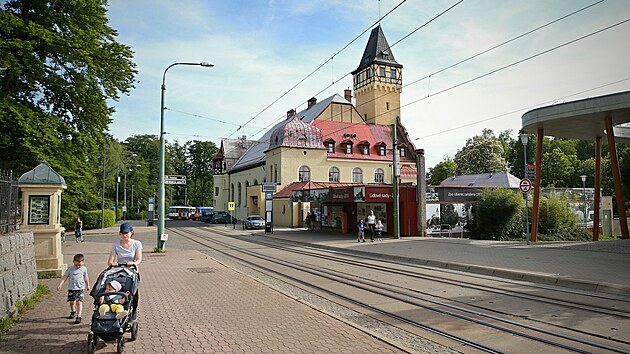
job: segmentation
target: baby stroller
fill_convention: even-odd
[[[94,306],[91,324],[90,332],[88,336],[88,353],[92,354],[95,352],[97,343],[99,338],[104,341],[110,341],[117,340],[117,353],[123,353],[125,344],[124,332],[131,332],[131,341],[136,340],[138,332],[138,325],[136,321],[136,312],[137,308],[139,276],[136,266],[117,265],[109,267],[100,274],[90,294],[94,299]],[[101,316],[98,310],[100,304],[100,298],[104,295],[106,300],[109,295],[119,295],[125,299],[123,305],[128,314],[122,318],[116,320],[116,314],[112,312],[108,312]],[[122,287],[119,292],[106,292],[106,285],[113,280],[118,281]]]

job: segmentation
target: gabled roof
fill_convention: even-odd
[[[511,189],[515,189],[519,188],[520,179],[517,177],[507,172],[496,172],[494,173],[489,173],[469,175],[452,176],[447,178],[438,185],[437,188],[494,188],[503,187]]]
[[[321,131],[315,126],[297,119],[299,118],[295,114],[290,121],[282,127],[277,128],[272,135],[269,144],[269,149],[273,149],[279,147],[295,147],[311,149],[325,149],[323,144]]]
[[[380,25],[373,29],[371,33],[358,68],[352,72],[353,75],[365,68],[373,63],[378,63],[395,67],[402,68],[403,66],[395,61],[395,59],[383,32]]]
[[[246,151],[234,165],[229,172],[236,172],[264,164],[265,156],[265,152],[269,147],[270,140],[275,131],[283,127],[291,121],[291,119],[284,119],[266,132],[256,143],[252,145],[250,149]],[[304,122],[309,123],[313,122],[331,103],[336,103],[352,105],[352,104],[338,94],[335,94],[298,113],[297,114],[298,118]]]

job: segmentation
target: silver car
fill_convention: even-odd
[[[255,229],[264,228],[265,226],[265,221],[261,216],[257,215],[251,215],[246,218],[244,222],[244,227],[247,229]]]

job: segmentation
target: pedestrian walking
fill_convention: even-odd
[[[315,212],[314,211],[311,215],[311,230],[314,231],[315,231],[315,224],[317,220],[317,216]]]
[[[141,242],[133,239],[134,231],[132,225],[126,222],[121,225],[119,231],[120,240],[113,242],[107,263],[111,266],[124,265],[137,267],[142,261],[142,257],[143,247]],[[133,307],[137,309],[138,303],[138,293],[137,291],[133,299]],[[140,278],[138,273],[138,283]]]
[[[358,227],[358,242],[365,242],[365,224],[363,220],[364,219],[360,219],[357,225]]]
[[[76,317],[75,324],[81,323],[84,294],[84,290],[90,291],[88,272],[87,268],[84,265],[84,254],[76,254],[73,259],[73,266],[68,268],[61,280],[56,290],[60,290],[64,282],[68,281],[68,290],[67,301],[69,304],[71,312],[68,318],[71,319]]]
[[[381,241],[383,239],[381,239],[383,227],[383,225],[380,219],[378,219],[375,228],[376,228],[377,236],[377,241]]]
[[[370,232],[370,238],[371,242],[374,242],[375,226],[376,222],[376,218],[374,214],[373,210],[370,210],[370,214],[367,218],[367,222]]]
[[[307,230],[310,230],[311,228],[311,216],[310,212],[307,212],[305,220],[305,222]]]
[[[76,220],[75,223],[75,232],[74,230],[76,242],[83,242],[83,232],[82,234],[83,223],[79,216]]]

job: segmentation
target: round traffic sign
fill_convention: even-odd
[[[531,182],[528,178],[525,178],[520,181],[519,186],[521,192],[526,193],[530,191],[532,187],[532,183]]]

